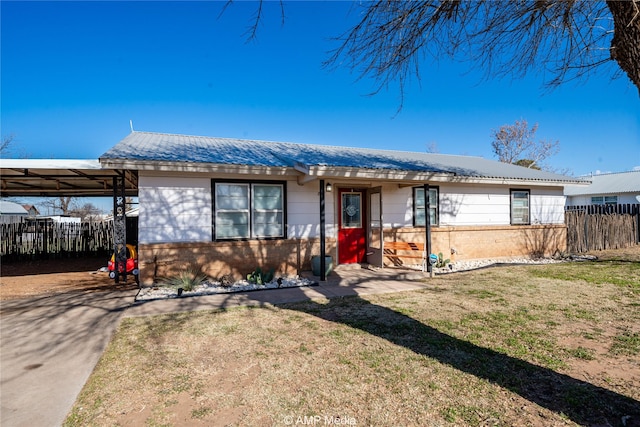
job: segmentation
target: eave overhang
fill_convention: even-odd
[[[490,185],[562,187],[568,185],[589,185],[581,180],[568,180],[564,181],[495,177],[463,176],[452,173],[436,171],[409,171],[382,169],[370,169],[346,167],[336,167],[324,165],[306,165],[296,161],[292,167],[283,167],[185,162],[115,159],[100,159],[103,168],[122,169],[133,169],[142,172],[146,171],[153,172],[226,174],[245,175],[259,175],[279,177],[295,176],[299,185],[303,185],[321,179],[372,181],[381,182],[390,182],[409,185],[420,184],[425,182],[448,183],[481,184]]]

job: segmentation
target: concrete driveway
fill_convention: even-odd
[[[72,292],[50,296],[16,300],[3,301],[0,306],[0,422],[3,427],[37,427],[60,426],[71,409],[78,395],[105,349],[125,309],[132,304],[137,290],[105,292]]]

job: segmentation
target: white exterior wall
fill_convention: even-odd
[[[580,206],[591,205],[591,195],[587,195],[583,196],[567,196],[567,206]],[[634,195],[624,194],[625,195],[617,194],[607,194],[605,195],[601,194],[592,196],[618,196],[617,204],[636,204],[639,202]]]
[[[383,228],[392,228],[409,227],[413,226],[413,189],[410,187],[404,187],[400,188],[396,185],[386,185],[382,187],[382,206]]]
[[[564,224],[564,210],[566,199],[562,189],[540,189],[532,188],[530,198],[530,218],[531,224]]]
[[[211,176],[151,176],[140,174],[139,179],[139,243],[196,242],[212,242]],[[510,225],[510,187],[504,186],[441,184],[439,188],[440,205],[439,212],[441,226]],[[318,238],[320,234],[319,219],[319,181],[313,181],[302,186],[294,179],[288,179],[287,184],[287,238],[292,239]],[[413,187],[400,187],[396,184],[387,184],[382,186],[383,216],[384,228],[413,227]],[[565,199],[560,188],[534,188],[530,189],[530,211],[532,224],[560,224],[564,222],[564,211]],[[336,210],[337,186],[334,191],[325,196],[326,238],[337,238],[337,223]],[[273,180],[273,177],[251,176],[251,180]],[[247,176],[233,176],[228,179],[247,179]]]
[[[204,242],[212,240],[212,226],[211,179],[195,177],[167,177],[145,176],[141,174],[139,178],[139,242],[144,244],[151,243],[184,242]]]
[[[287,181],[287,205],[288,227],[287,234],[290,239],[298,238],[302,239],[309,238],[316,238],[320,237],[320,224],[319,181],[313,181],[302,186],[295,181]],[[325,193],[325,206],[326,238],[336,238],[336,218],[334,214],[335,208],[335,204],[336,190],[330,193]]]
[[[212,220],[211,177],[141,176],[139,178],[139,243],[194,242],[212,242]],[[287,181],[287,206],[288,222],[287,237],[291,239],[320,237],[319,219],[319,185],[317,181],[301,186],[294,180]],[[326,193],[325,207],[326,211],[326,234],[328,238],[335,238],[334,193]],[[273,177],[252,176],[251,180],[273,180]],[[235,176],[228,179],[247,179],[247,176]]]
[[[510,193],[511,187],[460,185],[445,185],[439,185],[439,212],[440,226],[465,226],[510,225]],[[400,188],[396,185],[383,186],[383,214],[385,227],[409,227],[413,225],[413,191],[411,187]],[[564,209],[565,199],[561,188],[555,189],[535,188],[530,188],[530,212],[532,224],[560,224],[564,222]]]
[[[640,193],[636,195],[627,195],[629,194],[622,195],[618,195],[618,204],[636,204],[640,202],[640,199],[637,199],[636,196],[640,197]]]

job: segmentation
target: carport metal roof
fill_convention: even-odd
[[[126,196],[137,196],[138,188],[138,182],[137,171],[103,168],[98,160],[52,159],[0,159],[0,197],[25,196],[42,197],[73,196],[77,197],[114,196],[114,178],[120,175],[124,176],[125,190]]]

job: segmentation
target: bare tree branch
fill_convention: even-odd
[[[14,140],[15,138],[13,134],[11,134],[2,137],[2,141],[0,144],[0,155],[4,155],[5,156],[9,153],[11,144]]]
[[[529,168],[549,170],[543,165],[543,161],[559,152],[559,141],[550,141],[544,140],[536,141],[535,137],[538,127],[538,123],[529,128],[527,120],[523,119],[519,121],[517,119],[514,125],[503,125],[497,130],[492,130],[492,146],[494,153],[501,162],[515,164]]]
[[[607,41],[612,37],[613,25],[609,8],[603,2],[574,0],[564,1],[557,0],[521,1],[506,0],[484,1],[431,0],[423,1],[402,1],[380,0],[372,3],[361,3],[362,18],[351,30],[337,39],[342,43],[324,65],[331,66],[343,65],[344,61],[362,77],[371,75],[378,83],[378,91],[395,81],[403,92],[408,79],[412,77],[420,78],[420,65],[426,57],[435,61],[447,57],[475,64],[485,71],[485,78],[513,76],[519,78],[532,71],[540,72],[550,76],[545,83],[550,89],[572,79],[586,77],[598,67],[612,63]],[[621,74],[613,70],[613,78]],[[635,38],[637,47],[640,38]]]
[[[406,86],[411,78],[421,80],[421,69],[427,59],[435,62],[445,57],[465,62],[484,71],[486,79],[510,76],[520,78],[531,72],[542,74],[547,89],[552,89],[568,81],[587,78],[597,70],[610,73],[612,79],[620,78],[625,72],[640,92],[640,0],[609,0],[605,2],[589,0],[475,0],[471,1],[449,0],[377,0],[370,2],[354,2],[353,7],[360,19],[352,28],[336,38],[340,44],[323,64],[327,68],[348,67],[361,78],[372,77],[377,83],[372,95],[394,83],[399,86],[401,110]],[[262,16],[263,1],[261,0],[248,35],[249,39],[255,38]],[[282,18],[284,23],[284,3],[280,0]]]

